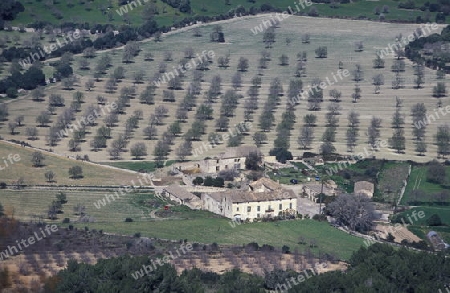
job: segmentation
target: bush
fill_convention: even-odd
[[[288,160],[292,160],[293,158],[292,153],[287,150],[288,149],[280,148],[275,148],[271,150],[270,149],[269,155],[271,156],[275,156],[277,161],[284,164]]]
[[[212,177],[208,176],[204,179],[204,186],[213,186],[214,182],[214,179]]]
[[[290,252],[290,247],[285,245],[283,245],[282,248],[282,253],[287,254],[291,253]]]
[[[436,214],[434,214],[427,219],[427,225],[430,226],[441,226],[442,224],[441,218]]]
[[[70,223],[70,218],[64,218],[62,222],[63,223]]]
[[[252,243],[248,243],[246,246],[246,248],[252,249],[253,251],[257,251],[259,250],[259,246],[258,243],[254,242],[250,242]]]
[[[386,241],[390,242],[394,242],[395,238],[391,233],[388,233],[387,238],[386,236]]]
[[[193,184],[195,185],[199,185],[203,184],[204,181],[202,177],[197,177],[193,180]]]
[[[58,251],[62,251],[64,248],[64,244],[61,242],[59,242],[55,244],[56,247]]]
[[[327,216],[322,214],[323,215],[315,214],[312,219],[320,222],[327,221]]]
[[[134,234],[135,239],[136,238],[140,238],[141,237],[141,233],[139,232],[138,232]]]
[[[442,184],[445,183],[446,176],[446,172],[445,167],[438,162],[434,161],[430,163],[430,164],[427,171],[427,181],[438,184]]]
[[[264,244],[262,245],[260,250],[263,251],[270,252],[268,251],[273,251],[276,249],[272,246],[267,244]]]
[[[0,189],[6,189],[7,188],[7,184],[4,182],[0,182]]]
[[[133,219],[132,218],[128,218],[128,216],[125,220],[125,222],[133,222]]]
[[[214,179],[213,186],[216,187],[224,187],[224,179],[220,177],[218,177]]]

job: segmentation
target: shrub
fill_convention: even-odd
[[[197,177],[193,180],[193,184],[195,185],[199,185],[203,184],[204,181],[202,177]]]
[[[136,238],[140,238],[141,237],[141,233],[139,232],[138,232],[134,234],[135,239]]]
[[[64,218],[62,222],[63,223],[70,223],[70,218]]]
[[[252,243],[248,243],[246,246],[246,248],[249,248],[255,251],[259,250],[259,246],[258,243],[254,242],[250,242]]]
[[[0,182],[0,189],[6,189],[7,188],[7,184],[4,182]]]
[[[325,221],[327,221],[327,216],[322,214],[323,215],[315,214],[312,219],[320,222]]]
[[[128,217],[125,219],[125,222],[133,222],[133,219]]]
[[[387,238],[386,236],[386,241],[390,242],[394,242],[395,238],[391,233],[388,233]]]
[[[445,182],[446,176],[446,172],[445,167],[438,162],[434,161],[430,163],[430,164],[427,171],[427,181],[438,184],[442,184]]]
[[[430,216],[431,217],[427,219],[427,225],[430,226],[441,226],[442,224],[441,218],[436,214],[434,214]]]

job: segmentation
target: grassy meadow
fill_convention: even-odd
[[[68,218],[75,227],[102,230],[107,233],[115,233],[123,235],[132,235],[139,232],[142,236],[176,240],[185,239],[194,242],[242,245],[251,242],[256,242],[261,245],[268,244],[278,247],[287,245],[293,250],[298,247],[300,252],[310,247],[310,242],[315,241],[316,247],[311,248],[314,254],[327,253],[335,255],[345,260],[363,244],[362,239],[347,234],[325,223],[309,220],[284,221],[261,223],[242,224],[231,227],[229,220],[206,211],[194,211],[182,206],[171,206],[168,212],[163,210],[163,206],[169,204],[147,193],[132,193],[126,194],[97,210],[94,203],[102,199],[107,192],[83,191],[64,191],[67,196],[67,203],[63,205],[63,213],[58,215],[58,220],[46,220],[47,222],[60,224],[64,218]],[[6,214],[25,221],[36,220],[39,215],[45,218],[48,207],[58,191],[46,190],[0,190],[0,201],[5,208]],[[73,209],[79,203],[86,207],[86,214],[94,218],[95,222],[78,222],[79,216],[74,214]],[[300,236],[304,238],[306,244],[298,244]],[[157,219],[152,218],[150,213],[156,210]],[[124,222],[125,218],[132,218],[134,222]],[[67,226],[70,224],[61,224]]]
[[[96,165],[86,162],[79,161],[47,152],[42,152],[44,159],[41,167],[32,167],[31,157],[36,150],[5,142],[0,141],[0,163],[2,167],[6,166],[4,160],[10,165],[0,172],[0,181],[10,184],[22,177],[25,185],[88,185],[92,186],[99,185],[111,186],[120,185],[127,185],[133,178],[136,182],[138,175],[131,172]],[[83,173],[83,178],[77,179],[73,179],[69,178],[68,169],[76,165],[81,166]],[[54,182],[48,183],[44,175],[46,171],[53,171],[55,174]],[[13,156],[17,154],[20,158],[20,160],[11,164],[7,157],[11,154]]]
[[[12,23],[13,25],[26,24],[37,21],[47,21],[57,25],[63,21],[53,13],[58,10],[64,21],[95,23],[111,23],[117,25],[125,24],[125,18],[117,13],[119,7],[116,1],[95,0],[91,1],[55,1],[48,7],[45,1],[33,0],[21,1],[26,10],[18,16]],[[321,17],[345,17],[354,18],[363,17],[370,20],[378,20],[379,16],[374,13],[376,7],[389,6],[388,13],[384,13],[386,21],[397,20],[414,22],[417,16],[429,17],[430,21],[434,21],[437,12],[425,13],[418,8],[426,3],[426,0],[415,0],[416,10],[398,9],[399,1],[389,0],[381,0],[379,1],[355,1],[351,3],[339,5],[338,8],[333,8],[326,4],[298,5],[300,13],[308,13],[313,6]],[[241,5],[248,10],[251,6],[260,8],[262,4],[268,3],[286,12],[289,6],[297,12],[296,1],[288,0],[280,0],[275,3],[271,3],[264,0],[256,0],[252,3],[241,0],[232,0],[227,3],[223,0],[214,2],[198,0],[191,0],[192,13],[182,13],[159,0],[151,1],[157,8],[158,12],[153,18],[161,25],[169,25],[176,21],[188,16],[197,15],[215,16],[221,14],[225,14]],[[131,25],[141,25],[144,21],[143,14],[144,8],[142,4],[128,11],[128,20]],[[148,4],[149,1],[140,1]],[[108,9],[109,4],[113,7]],[[438,1],[428,1],[434,3]]]
[[[184,239],[194,242],[242,245],[251,242],[256,242],[260,245],[267,244],[279,247],[286,245],[293,250],[298,247],[300,252],[309,247],[310,239],[315,239],[318,246],[310,249],[315,253],[329,253],[335,255],[344,260],[348,259],[354,251],[360,248],[363,243],[362,239],[347,234],[330,226],[328,223],[322,223],[312,220],[283,221],[272,223],[255,223],[238,225],[233,229],[229,224],[230,220],[213,218],[207,220],[203,219],[175,220],[144,222],[146,221],[127,223],[122,222],[112,223],[93,223],[75,224],[79,227],[89,226],[90,229],[102,229],[106,232],[113,232],[127,235],[138,232],[143,236],[177,240]],[[298,244],[300,235],[305,238],[307,244]]]
[[[414,190],[420,190],[425,192],[426,197],[418,199],[421,201],[428,202],[426,201],[432,202],[437,200],[431,196],[446,189],[443,186],[427,181],[427,172],[428,166],[423,166],[417,165],[419,166],[413,166],[410,176],[408,179],[408,183],[403,197],[401,203],[404,204],[413,199],[411,196],[411,192]],[[450,166],[445,166],[446,170],[446,174],[447,180],[450,180]]]

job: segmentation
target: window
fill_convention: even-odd
[[[247,212],[251,212],[251,206],[248,206],[247,208]]]
[[[260,218],[260,214],[258,212],[257,217],[258,218]]]
[[[279,204],[279,210],[282,210],[282,204]]]
[[[236,207],[236,211],[239,211],[239,207]]]
[[[259,213],[260,209],[260,206],[257,206],[257,210]]]
[[[292,203],[290,203],[289,206],[290,209],[292,209]]]

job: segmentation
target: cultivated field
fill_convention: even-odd
[[[310,112],[318,115],[317,127],[315,127],[315,141],[312,150],[317,152],[325,126],[325,116],[329,90],[335,88],[342,91],[342,107],[335,145],[338,152],[346,153],[345,134],[347,127],[347,114],[351,109],[360,113],[361,123],[356,153],[368,148],[366,130],[373,115],[382,118],[381,138],[387,140],[392,134],[390,127],[391,117],[395,110],[395,95],[404,100],[402,112],[405,116],[406,153],[402,155],[388,148],[383,148],[374,155],[391,159],[411,159],[423,161],[437,156],[433,137],[436,132],[436,125],[448,122],[450,117],[445,116],[427,127],[426,136],[428,150],[425,157],[416,156],[412,139],[410,109],[413,104],[424,101],[429,113],[436,107],[437,99],[431,96],[432,88],[436,83],[436,73],[429,69],[425,70],[425,86],[420,89],[414,89],[413,76],[413,64],[406,59],[406,70],[402,75],[405,79],[405,88],[397,90],[390,89],[394,74],[390,70],[394,56],[386,57],[385,69],[372,69],[376,50],[384,48],[395,41],[395,36],[401,33],[407,37],[419,25],[378,23],[372,22],[297,17],[293,16],[282,21],[276,32],[276,42],[270,50],[272,61],[269,61],[269,69],[263,70],[262,85],[258,99],[260,107],[253,116],[252,127],[242,143],[253,144],[251,134],[260,130],[258,122],[267,94],[269,84],[276,76],[282,80],[284,91],[287,91],[289,81],[294,76],[297,52],[307,51],[307,77],[302,78],[304,89],[315,78],[332,80],[338,69],[338,63],[342,60],[344,68],[352,72],[356,63],[361,64],[364,72],[364,80],[359,83],[362,90],[362,98],[356,103],[352,103],[351,96],[355,83],[350,76],[325,89],[322,110],[317,112],[307,111],[307,102],[302,100],[296,108],[296,122],[290,138],[290,149],[294,156],[302,153],[297,144],[298,132],[303,123],[302,117]],[[238,91],[245,96],[250,84],[251,78],[258,74],[258,65],[259,53],[265,48],[262,40],[263,34],[253,35],[250,29],[268,17],[263,15],[255,17],[228,21],[222,24],[227,43],[210,43],[209,34],[212,30],[212,25],[201,26],[203,36],[194,38],[190,29],[172,33],[163,38],[163,42],[157,43],[147,41],[141,44],[142,53],[129,64],[121,63],[122,54],[121,50],[117,50],[115,55],[108,51],[113,60],[114,67],[121,65],[127,70],[126,79],[119,83],[119,87],[114,95],[105,93],[106,76],[89,92],[84,89],[84,83],[94,72],[76,71],[83,76],[75,89],[83,92],[86,97],[81,111],[77,114],[78,119],[88,105],[95,104],[97,95],[104,95],[110,102],[115,101],[122,86],[132,86],[132,73],[144,68],[147,79],[153,77],[166,51],[173,52],[173,61],[168,62],[168,72],[184,57],[183,50],[191,46],[197,54],[205,50],[215,52],[214,62],[206,72],[202,86],[202,92],[206,91],[213,76],[219,74],[222,79],[222,92],[231,87],[231,77],[235,74],[238,60],[241,56],[249,59],[249,70],[243,74],[243,87]],[[118,126],[113,128],[112,138],[123,132],[126,119],[131,116],[134,110],[140,109],[144,110],[144,119],[140,121],[132,139],[130,145],[138,141],[144,141],[143,130],[156,106],[163,105],[169,109],[168,116],[158,128],[159,138],[174,119],[175,112],[179,103],[186,93],[186,87],[192,76],[192,70],[187,72],[184,82],[184,90],[176,91],[176,102],[162,102],[162,90],[167,89],[165,84],[158,88],[154,106],[140,104],[137,98],[131,100],[131,104],[124,115],[120,115]],[[25,126],[36,125],[35,118],[47,105],[47,101],[39,103],[31,101],[29,95],[9,103],[10,117],[25,113]],[[109,161],[109,153],[105,150],[94,152],[90,150],[89,143],[100,124],[92,128],[81,145],[80,154],[88,154],[92,161]],[[230,130],[237,123],[244,121],[244,100],[240,100],[235,116],[230,120]],[[47,100],[50,93],[61,93],[66,100],[66,106],[71,102],[73,91],[63,91],[60,86],[54,86],[47,89]],[[375,94],[371,78],[378,73],[384,74],[385,85],[381,86],[381,94]],[[215,120],[219,115],[220,103],[214,103],[214,119],[207,121],[206,134],[215,132]],[[5,138],[26,139],[23,127],[16,130],[20,133],[13,136],[9,134],[5,123],[0,132]],[[230,53],[231,60],[229,69],[220,69],[217,65],[217,58]],[[275,111],[275,124],[279,123],[287,100],[286,94]],[[70,137],[61,141],[53,150],[57,153],[69,155],[67,144]],[[48,148],[45,143],[46,128],[39,128],[40,140],[31,142],[33,146]],[[272,142],[275,136],[275,126],[268,134],[268,143],[262,146],[262,150],[266,155],[273,146]],[[314,50],[320,46],[328,46],[328,58],[324,59],[315,58]],[[188,122],[182,124],[182,135],[188,130],[195,118],[195,110],[188,113]],[[197,159],[217,154],[225,150],[226,142],[215,149],[207,151]],[[289,55],[289,66],[280,66],[277,59],[283,54]],[[147,159],[153,159],[151,153],[157,140],[145,141],[149,152]],[[354,43],[358,41],[363,41],[365,48],[363,52],[355,52]],[[311,36],[311,44],[302,44],[301,35],[308,32]],[[144,52],[153,52],[155,61],[144,61]],[[203,135],[201,142],[193,142],[194,149],[207,141],[207,135]],[[137,84],[136,90],[138,96],[148,84]],[[96,59],[90,60],[92,69],[97,60],[103,53],[98,53]],[[174,150],[182,141],[181,134],[175,141]],[[197,99],[197,106],[205,100],[201,94]],[[448,104],[448,97],[441,99],[444,107]],[[124,153],[122,159],[131,159],[130,153]],[[286,36],[292,39],[291,45],[286,45]],[[77,57],[73,67],[77,69],[78,59],[84,57]],[[175,158],[175,151],[171,151],[169,158]],[[63,110],[58,108],[58,114]]]

